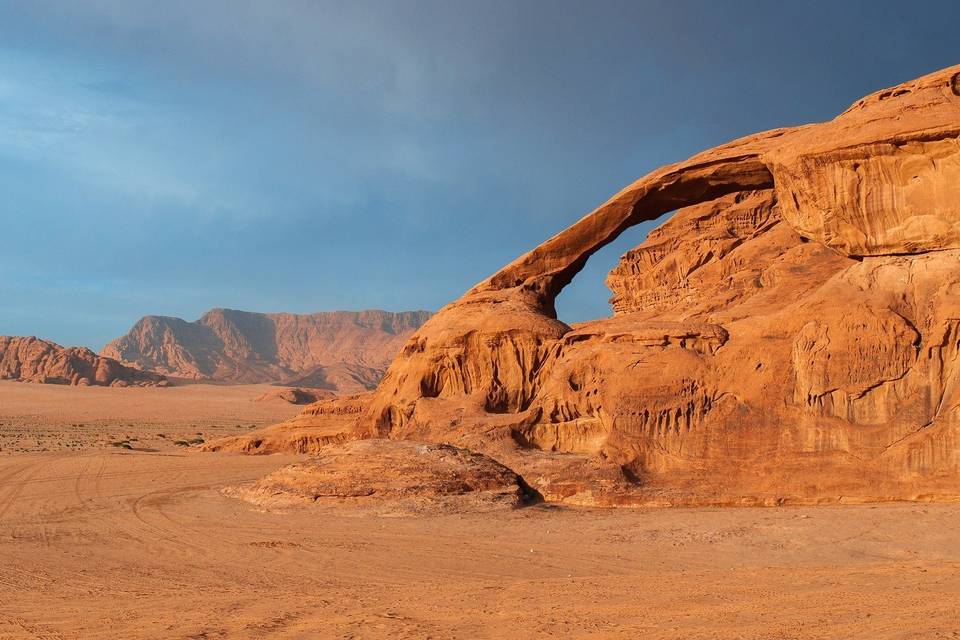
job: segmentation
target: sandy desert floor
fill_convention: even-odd
[[[111,444],[120,449],[125,442],[132,449],[165,451],[176,450],[192,440],[214,438],[246,431],[285,420],[297,414],[301,408],[276,399],[266,402],[255,402],[256,397],[276,388],[270,385],[230,385],[188,384],[165,388],[114,388],[32,384],[0,380],[0,455],[26,452],[99,449]]]
[[[537,506],[511,512],[392,518],[310,507],[268,512],[220,494],[220,488],[255,479],[298,458],[291,456],[246,457],[188,452],[155,434],[162,429],[187,435],[193,429],[210,436],[268,419],[264,412],[295,413],[296,407],[258,407],[247,388],[194,389],[184,396],[165,395],[166,416],[153,415],[158,405],[140,402],[142,415],[119,411],[131,390],[109,390],[96,401],[51,400],[49,387],[0,385],[0,431],[43,432],[45,451],[13,451],[0,456],[0,638],[750,638],[960,638],[960,505],[900,504],[799,508],[592,510]],[[109,444],[118,435],[149,439],[150,446],[127,449]],[[22,387],[50,403],[43,411],[29,409],[30,396],[12,401]],[[80,446],[57,446],[57,437],[72,437]],[[234,399],[219,404],[208,397],[219,393]],[[36,416],[30,425],[14,415]]]

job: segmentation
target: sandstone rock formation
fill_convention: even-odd
[[[323,448],[309,461],[282,468],[250,486],[230,489],[228,493],[266,507],[282,507],[300,504],[365,507],[396,514],[477,511],[517,507],[537,500],[538,496],[514,472],[487,456],[448,445],[418,443],[375,439],[351,442],[343,446]]]
[[[298,405],[305,405],[314,403],[328,399],[333,396],[332,392],[325,391],[314,389],[307,389],[296,387],[278,387],[262,394],[255,399],[258,402],[279,402]]]
[[[388,365],[412,332],[422,325],[430,314],[424,311],[394,313],[378,311],[316,313],[307,315],[255,313],[214,308],[194,323],[171,317],[147,316],[138,321],[128,334],[111,342],[100,353],[132,366],[175,377],[243,383],[274,382],[353,394],[374,388]]]
[[[583,219],[497,272],[436,314],[411,337],[355,421],[334,426],[321,415],[299,418],[300,438],[311,427],[331,436],[446,442],[489,454],[520,474],[547,499],[592,504],[726,504],[960,498],[960,213],[960,65],[868,96],[830,122],[760,133],[720,146],[641,178]],[[676,215],[626,255],[608,277],[614,316],[571,327],[556,318],[554,300],[594,253],[631,226],[676,210]]]
[[[218,439],[201,445],[199,450],[261,455],[290,451],[298,453],[316,453],[329,445],[343,443],[350,439],[358,419],[370,403],[370,393],[351,396],[341,396],[316,402],[308,406],[294,419],[246,434]]]
[[[33,337],[0,336],[0,379],[9,379],[27,382],[77,385],[121,386],[164,386],[168,384],[163,376],[128,367],[110,358],[98,356],[87,348],[75,347],[66,348],[49,341]]]

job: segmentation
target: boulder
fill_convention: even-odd
[[[315,506],[365,508],[392,515],[459,512],[517,508],[536,501],[539,497],[514,472],[487,456],[448,445],[374,439],[326,446],[308,461],[284,467],[251,485],[229,489],[228,493],[265,507]]]
[[[321,391],[314,389],[307,389],[296,387],[278,387],[258,396],[254,401],[261,402],[278,402],[297,405],[305,405],[314,403],[323,399],[327,399],[333,395],[333,393]]]

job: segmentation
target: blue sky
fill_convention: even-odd
[[[502,265],[573,222],[626,184],[658,166],[753,131],[831,118],[862,95],[960,61],[960,3],[952,2],[523,2],[332,2],[281,0],[0,0],[0,334],[30,334],[97,349],[146,313],[196,318],[209,307],[300,312],[334,309],[437,309]],[[597,255],[557,302],[560,317],[571,322],[610,314],[603,278],[622,252],[641,241],[649,227],[637,228]]]

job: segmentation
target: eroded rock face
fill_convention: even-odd
[[[431,313],[423,311],[394,313],[381,311],[346,312],[325,312],[306,315],[255,313],[215,308],[195,322],[160,316],[146,316],[136,323],[128,334],[111,342],[100,353],[132,366],[176,377],[244,383],[275,382],[344,393],[357,393],[375,388],[389,363],[412,333],[426,321]]]
[[[0,379],[10,379],[26,382],[77,385],[118,386],[164,386],[168,383],[163,376],[128,367],[110,358],[98,356],[89,349],[77,347],[66,348],[49,341],[31,337],[0,336]]]
[[[448,445],[402,441],[372,439],[324,447],[312,460],[282,468],[250,486],[233,489],[232,494],[265,507],[283,507],[303,505],[364,507],[392,514],[479,511],[520,507],[539,498],[514,472],[487,456]]]
[[[548,499],[591,504],[753,504],[960,497],[960,305],[960,195],[957,184],[960,108],[955,67],[867,97],[830,122],[762,133],[729,143],[643,177],[583,219],[510,264],[440,311],[410,339],[354,423],[340,430],[344,438],[383,437],[447,442],[487,453],[519,473]],[[675,216],[622,258],[608,279],[615,316],[570,327],[555,318],[553,300],[593,253],[630,226],[675,209]]]
[[[787,146],[771,154],[770,164],[783,205],[783,215],[801,233],[846,254],[860,256],[919,252],[960,247],[960,124],[955,67],[876,93],[859,101],[830,124],[836,125],[828,132],[821,131],[825,125],[810,127],[799,145]],[[832,141],[813,139],[817,133],[838,134],[841,139]],[[858,133],[851,130],[859,125],[863,130]]]
[[[343,443],[354,438],[358,419],[370,402],[370,394],[359,394],[352,396],[340,396],[317,401],[304,408],[300,415],[292,420],[255,431],[251,433],[227,437],[204,443],[198,447],[200,451],[238,453],[253,455],[264,455],[282,452],[317,453],[327,445]]]
[[[611,303],[616,314],[632,313],[650,316],[667,313],[676,318],[729,309],[771,289],[788,288],[798,295],[818,285],[845,261],[820,243],[804,243],[792,227],[784,223],[773,190],[742,192],[683,209],[660,227],[651,231],[643,245],[627,252],[608,276],[606,283],[613,293]],[[806,269],[818,269],[819,273],[799,272],[795,267],[804,264]]]

